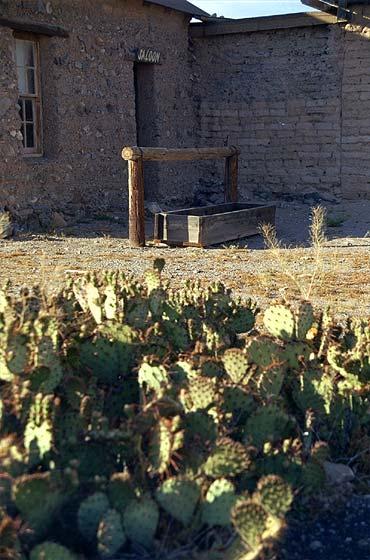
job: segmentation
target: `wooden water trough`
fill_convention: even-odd
[[[154,239],[171,245],[182,246],[205,247],[258,234],[261,223],[275,223],[275,215],[276,207],[271,205],[267,206],[235,202],[202,207],[192,208],[160,213],[155,215]]]
[[[156,241],[163,241],[171,245],[196,246],[206,246],[256,234],[260,223],[274,223],[275,217],[275,207],[238,203],[238,162],[239,150],[235,147],[171,149],[133,146],[123,148],[121,157],[128,162],[129,170],[129,239],[132,247],[145,247],[144,171],[144,161],[194,161],[199,160],[226,159],[225,167],[224,190],[225,204],[180,210],[157,214],[155,218],[155,229],[154,236]]]

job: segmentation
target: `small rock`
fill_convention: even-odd
[[[321,549],[323,545],[322,544],[320,541],[316,540],[314,541],[312,541],[310,545],[310,549],[314,551],[317,550]]]
[[[357,544],[358,547],[364,550],[370,550],[370,539],[362,539],[358,541]]]
[[[54,228],[59,228],[64,227],[68,224],[67,223],[62,214],[58,212],[53,212],[51,220],[51,227]]]
[[[155,201],[147,201],[145,204],[145,208],[151,213],[153,214],[162,212],[162,210],[159,204]]]
[[[12,105],[12,101],[8,98],[3,98],[5,99],[0,99],[0,117],[4,116],[8,110],[11,106]]]
[[[328,483],[334,485],[342,485],[349,482],[353,481],[355,477],[354,473],[352,469],[346,465],[333,463],[326,461],[324,463],[324,467]]]
[[[5,239],[11,237],[13,233],[13,226],[11,218],[9,212],[4,212],[0,213],[0,237],[1,239]]]

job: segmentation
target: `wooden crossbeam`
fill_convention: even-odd
[[[175,149],[131,146],[123,148],[122,153],[122,158],[128,162],[129,170],[128,186],[129,188],[129,235],[130,245],[134,247],[141,247],[145,246],[145,222],[144,189],[144,161],[188,161],[222,159],[226,157],[225,172],[225,201],[230,202],[238,202],[238,164],[239,150],[235,147],[203,148],[187,148]]]
[[[41,22],[37,22],[33,21],[16,18],[10,18],[0,17],[0,26],[7,27],[14,30],[23,32],[27,32],[36,34],[49,36],[68,37],[69,35],[68,31],[64,28],[60,26],[53,25]]]

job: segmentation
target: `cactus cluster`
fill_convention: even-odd
[[[256,323],[258,308],[250,301],[236,300],[222,284],[216,283],[205,288],[188,281],[181,290],[171,290],[162,276],[164,262],[158,258],[141,283],[120,273],[89,274],[76,280],[71,277],[60,295],[48,299],[36,289],[15,296],[6,288],[0,292],[0,558],[16,560],[82,560],[140,554],[165,557],[165,551],[195,543],[194,557],[207,555],[208,534],[218,536],[224,559],[254,558],[284,530],[285,517],[293,504],[293,496],[308,498],[325,486],[324,460],[343,456],[352,448],[362,458],[358,435],[364,443],[369,441],[370,359],[370,322],[349,320],[344,326],[336,324],[327,314],[315,313],[309,302],[273,304]]]

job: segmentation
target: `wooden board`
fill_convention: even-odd
[[[154,238],[170,245],[184,245],[209,246],[258,234],[260,225],[264,223],[275,224],[276,207],[272,205],[258,205],[238,203],[225,204],[177,210],[165,213],[156,214],[155,221]]]

